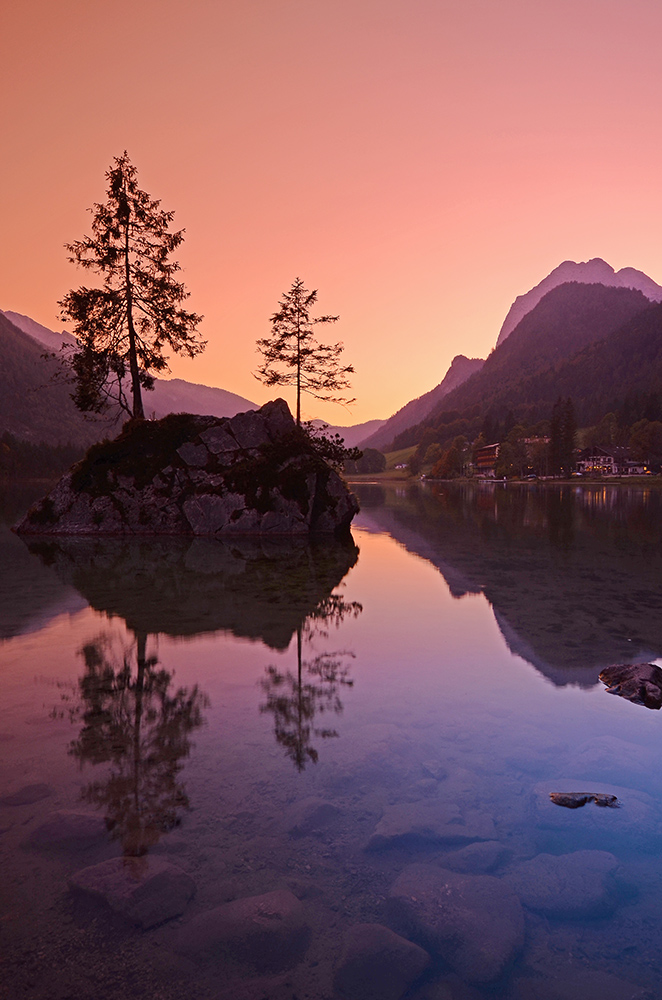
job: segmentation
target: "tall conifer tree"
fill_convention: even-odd
[[[202,317],[181,307],[188,294],[183,284],[174,278],[180,266],[170,257],[183,241],[183,230],[170,232],[169,228],[174,216],[137,186],[137,172],[125,151],[106,173],[108,184],[106,203],[93,205],[92,235],[66,246],[71,262],[100,275],[101,287],[83,287],[70,291],[60,303],[62,320],[72,322],[77,344],[65,360],[76,388],[72,397],[79,410],[100,413],[112,402],[137,419],[144,417],[142,389],[153,389],[155,373],[167,371],[166,350],[194,357],[206,346],[195,330]]]

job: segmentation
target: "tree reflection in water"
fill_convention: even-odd
[[[190,734],[204,723],[202,711],[209,704],[207,696],[196,687],[172,689],[173,673],[159,666],[157,656],[146,656],[147,634],[137,634],[135,644],[117,651],[110,635],[103,634],[86,644],[80,651],[85,663],[85,671],[78,683],[79,704],[72,712],[73,718],[82,718],[83,724],[78,738],[71,743],[69,752],[84,765],[110,764],[107,778],[92,781],[82,788],[82,800],[105,810],[106,821],[114,839],[120,840],[125,856],[142,856],[158,842],[161,835],[176,826],[189,801],[183,783],[178,779],[185,759],[191,750]]]
[[[312,744],[313,738],[322,739],[338,737],[337,729],[313,724],[317,715],[340,715],[344,709],[339,692],[344,687],[352,687],[354,682],[349,675],[350,667],[346,660],[355,656],[352,652],[345,650],[319,653],[310,660],[303,660],[304,643],[313,645],[316,637],[328,639],[330,626],[338,627],[346,617],[357,617],[363,611],[359,602],[346,602],[340,594],[331,594],[321,600],[296,631],[297,668],[296,674],[289,670],[284,672],[271,665],[266,668],[266,676],[259,682],[267,700],[260,708],[261,713],[273,713],[275,737],[299,772],[303,771],[309,762],[316,763],[320,754]]]

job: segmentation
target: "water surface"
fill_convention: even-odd
[[[525,939],[517,958],[492,982],[477,982],[440,955],[405,995],[410,1000],[628,998],[661,996],[662,796],[660,714],[606,693],[597,673],[611,662],[662,662],[662,512],[658,492],[620,488],[367,486],[359,486],[363,509],[346,544],[152,539],[138,542],[30,540],[30,548],[4,528],[0,540],[0,675],[4,707],[0,727],[0,943],[3,995],[18,1000],[112,997],[317,1000],[342,996],[334,982],[348,931],[357,923],[393,923],[387,902],[396,879],[414,862],[516,886],[524,901]],[[182,947],[188,927],[226,902],[286,888],[303,904],[308,937],[299,959],[280,969]],[[112,858],[169,860],[192,877],[197,891],[180,915],[142,930],[69,887],[80,871]],[[570,891],[566,913],[541,910],[521,887],[522,865],[546,855],[561,859],[578,851],[603,852],[614,857],[597,906],[582,908]],[[86,840],[48,835],[49,816],[64,811],[96,817],[102,826]],[[621,808],[563,809],[549,803],[549,790],[616,793]],[[26,494],[2,501],[7,522],[30,500]],[[450,824],[420,820],[451,815]]]

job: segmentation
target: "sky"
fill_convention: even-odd
[[[320,340],[344,342],[343,362],[354,365],[351,409],[305,399],[304,414],[343,425],[389,416],[408,401],[437,385],[455,354],[484,358],[493,346],[510,304],[563,261],[602,257],[614,267],[634,266],[662,284],[662,3],[653,0],[172,0],[3,0],[0,9],[3,55],[0,64],[0,304],[59,331],[58,299],[91,278],[68,263],[64,245],[90,232],[90,206],[105,199],[105,172],[125,148],[137,168],[139,185],[174,214],[186,240],[176,253],[190,297],[186,306],[205,317],[199,329],[209,345],[197,360],[171,359],[172,375],[234,391],[260,404],[275,394],[255,379],[257,339],[269,335],[269,318],[296,277],[319,291],[319,311],[341,316],[336,326],[319,327]]]

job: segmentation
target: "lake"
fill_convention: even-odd
[[[481,1000],[654,1000],[662,995],[662,719],[659,712],[608,692],[597,676],[608,664],[662,663],[662,492],[609,485],[362,483],[354,487],[363,505],[348,541],[305,544],[274,539],[190,540],[18,539],[8,527],[45,488],[6,488],[0,500],[0,677],[3,709],[0,721],[0,997],[15,1000],[133,1000]],[[584,793],[583,804],[568,809],[565,794]]]

